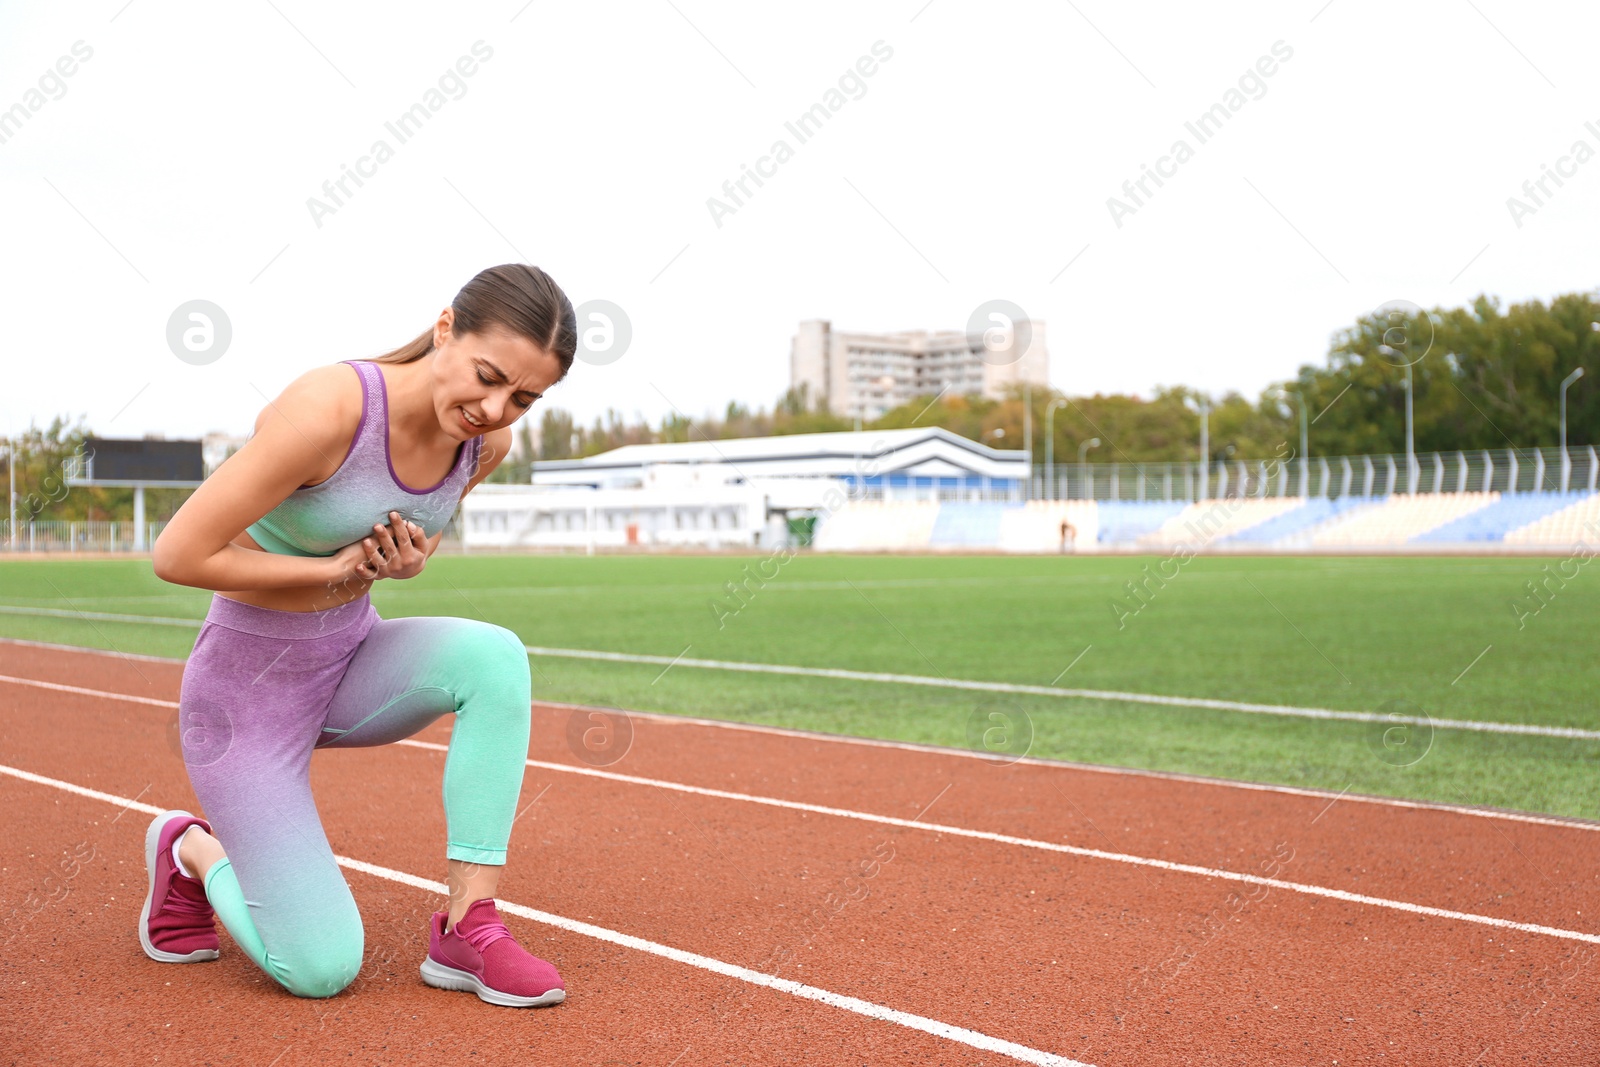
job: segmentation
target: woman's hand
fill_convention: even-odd
[[[392,527],[375,523],[373,535],[340,550],[333,558],[338,569],[337,581],[349,578],[372,581],[384,578],[403,579],[417,576],[423,569],[426,561],[425,532],[421,527],[401,517],[398,512],[391,512]]]

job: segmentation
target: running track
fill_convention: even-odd
[[[0,1062],[422,1063],[697,1064],[1429,1064],[1600,1064],[1600,825],[1026,761],[1002,766],[959,754],[636,715],[632,746],[618,762],[593,768],[568,748],[569,719],[591,726],[588,710],[537,704],[522,804],[500,893],[520,941],[561,968],[570,998],[555,1009],[512,1011],[421,985],[428,914],[442,902],[444,820],[438,796],[448,721],[399,746],[315,754],[312,775],[321,813],[366,921],[366,967],[352,988],[326,1002],[295,999],[264,978],[222,932],[222,960],[183,967],[149,962],[133,934],[145,882],[141,844],[151,810],[195,806],[174,741],[181,663],[0,640],[0,794],[10,831],[0,881],[5,911]]]

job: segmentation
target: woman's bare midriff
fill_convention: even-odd
[[[370,589],[373,582],[364,579],[353,578],[333,585],[322,584],[294,587],[232,591],[217,591],[218,595],[240,602],[274,610],[298,612],[308,612],[326,610],[359,598]],[[264,551],[246,532],[241,532],[231,543],[246,550]]]

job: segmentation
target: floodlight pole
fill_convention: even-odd
[[[1055,485],[1053,477],[1053,414],[1060,407],[1066,406],[1067,402],[1063,399],[1057,398],[1051,402],[1046,411],[1046,455],[1045,470],[1047,490],[1047,496],[1051,499],[1055,499]]]
[[[1575,381],[1584,375],[1584,368],[1580,367],[1572,371],[1562,382],[1560,388],[1560,430],[1561,452],[1561,475],[1560,484],[1562,493],[1568,492],[1571,466],[1567,443],[1567,390]]]
[[[1291,398],[1298,402],[1300,414],[1300,475],[1298,496],[1308,498],[1309,482],[1309,471],[1307,407],[1304,396],[1283,388],[1277,390],[1287,398]]]
[[[1309,458],[1307,408],[1304,396],[1297,394],[1300,408],[1300,422],[1301,466],[1299,488],[1299,496],[1303,498],[1309,498]]]
[[[1209,495],[1209,399],[1201,396],[1197,401],[1200,419],[1200,472],[1197,501],[1208,499]]]
[[[1096,437],[1081,443],[1078,450],[1080,473],[1080,482],[1087,480],[1087,472],[1086,455],[1088,450],[1098,446],[1102,443],[1100,438]],[[1093,499],[1093,486],[1092,481],[1088,483],[1086,499]]]
[[[8,436],[5,440],[5,460],[6,480],[11,483],[6,488],[6,506],[11,515],[6,524],[6,531],[11,542],[11,552],[16,552],[16,442]],[[1565,433],[1561,439],[1565,441]]]
[[[1405,366],[1406,420],[1406,451],[1408,496],[1416,493],[1416,482],[1413,411],[1413,396],[1414,392],[1412,364],[1408,362]]]
[[[1024,444],[1026,467],[1023,498],[1025,502],[1031,498],[1032,458],[1031,410],[1031,385],[1025,382],[1023,397]]]

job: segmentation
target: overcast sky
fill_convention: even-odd
[[[1005,298],[1047,323],[1052,384],[1071,393],[1149,391],[1172,383],[1251,393],[1326,355],[1332,333],[1389,299],[1456,306],[1486,292],[1510,302],[1594,287],[1600,164],[1574,143],[1600,150],[1595,5],[1501,0],[985,3],[956,0],[758,6],[695,0],[329,5],[297,0],[245,0],[237,5],[99,0],[93,3],[0,6],[0,110],[22,106],[0,130],[0,186],[7,209],[0,258],[8,335],[0,433],[79,414],[101,435],[247,433],[264,402],[308,367],[377,354],[418,334],[478,269],[519,259],[545,267],[578,305],[609,300],[632,320],[630,347],[607,365],[582,363],[545,399],[588,421],[609,406],[656,421],[675,406],[694,417],[734,399],[767,407],[788,384],[788,345],[799,320],[824,317],[843,330],[960,329],[983,301]],[[231,324],[229,347],[180,359],[167,340],[169,319],[194,299],[216,304]],[[804,140],[785,125],[820,103],[830,116]],[[386,125],[420,103],[430,116],[403,140]],[[1532,201],[1521,189],[1548,165],[1565,175]],[[731,200],[722,187],[758,165],[768,175]],[[334,201],[323,190],[348,168],[367,172]],[[1146,164],[1167,174],[1131,198]],[[1219,103],[1227,117],[1202,130],[1197,119]]]

